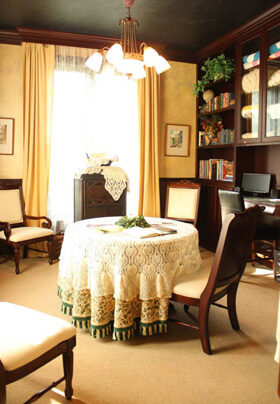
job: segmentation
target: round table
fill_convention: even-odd
[[[105,218],[89,219],[74,223],[67,227],[65,234],[60,257],[58,285],[58,293],[62,300],[63,312],[72,315],[74,326],[89,328],[92,337],[103,337],[112,333],[114,339],[125,340],[130,339],[136,331],[143,335],[152,335],[156,333],[166,332],[166,324],[168,317],[168,305],[171,295],[173,280],[182,273],[192,273],[199,270],[201,263],[198,242],[198,231],[193,225],[166,219],[146,218],[149,224],[160,224],[177,230],[177,233],[163,236],[140,239],[135,238],[121,232],[103,234],[98,227],[102,224],[114,224],[119,217],[107,217]]]

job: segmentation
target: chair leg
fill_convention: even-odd
[[[73,393],[72,383],[73,371],[73,352],[74,351],[70,350],[63,354],[63,364],[65,380],[65,396],[67,400],[71,400]]]
[[[209,355],[212,354],[209,335],[209,313],[210,307],[209,303],[203,304],[203,302],[200,303],[199,312],[199,330],[200,338],[203,350],[203,351]]]
[[[5,385],[1,385],[0,388],[0,404],[6,404],[6,387]]]
[[[28,254],[28,246],[24,246],[23,249],[23,258],[27,258]]]
[[[232,328],[235,330],[240,330],[240,328],[237,315],[236,306],[236,296],[237,292],[238,284],[234,285],[233,284],[230,290],[227,295],[227,300],[228,312]]]
[[[53,240],[48,240],[47,243],[48,247],[49,259],[49,264],[52,265],[53,261]]]
[[[255,243],[253,240],[252,244],[251,249],[252,247],[251,256],[251,265],[255,267],[256,265],[256,259],[257,255],[255,251]]]
[[[19,268],[20,253],[20,249],[19,246],[15,246],[13,247],[14,251],[14,257],[16,269],[15,267],[15,273],[18,274],[20,273]]]

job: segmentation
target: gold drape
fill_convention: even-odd
[[[24,156],[23,179],[23,190],[25,202],[25,209],[27,214],[36,216],[47,215],[47,210],[50,154],[51,111],[53,90],[53,80],[55,61],[55,46],[31,43],[23,43],[24,51]]]
[[[158,148],[160,125],[159,113],[160,109],[160,79],[153,68],[146,68],[146,78],[138,81],[138,98],[139,120],[140,146],[140,159],[139,202],[138,215],[142,214],[146,216],[156,217],[160,217],[159,175]]]
[[[52,109],[53,81],[55,62],[55,46],[31,43],[24,43],[24,128],[23,189],[25,204],[25,210],[28,215],[39,216],[47,215],[48,186],[49,178],[50,148],[51,115]],[[34,221],[30,221],[30,225],[36,226],[40,224]]]

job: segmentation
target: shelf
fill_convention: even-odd
[[[233,148],[234,146],[234,144],[230,143],[232,144],[222,144],[203,146],[197,146],[198,149],[208,149],[225,148]]]
[[[276,59],[274,60],[269,60],[267,61],[267,65],[280,67],[280,60]]]
[[[205,89],[212,89],[216,87],[218,87],[222,85],[224,86],[226,85],[230,85],[234,84],[235,76],[235,74],[233,74],[227,81],[223,78],[217,80],[213,82],[207,84],[207,88]]]
[[[235,105],[231,105],[231,106],[224,108],[211,111],[207,112],[199,113],[198,116],[199,117],[210,115],[211,115],[227,111],[233,110],[235,109]]]
[[[206,183],[217,184],[227,184],[232,185],[233,183],[233,181],[221,180],[208,179],[204,178],[197,178],[201,181]]]

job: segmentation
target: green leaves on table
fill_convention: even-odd
[[[121,226],[127,229],[130,228],[137,226],[140,227],[145,228],[150,227],[150,225],[145,219],[143,215],[139,215],[141,216],[130,217],[124,216],[119,219],[115,224],[119,226]]]

